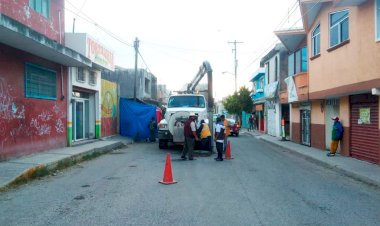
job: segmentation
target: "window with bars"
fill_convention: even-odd
[[[29,7],[31,8],[40,14],[47,18],[50,18],[50,0],[29,0]]]
[[[90,71],[89,80],[89,84],[92,85],[96,85],[96,75],[95,71]]]
[[[85,76],[84,69],[82,68],[77,68],[77,81],[81,82],[85,82]]]
[[[25,63],[25,97],[45,99],[56,100],[57,94],[57,79],[56,72],[30,63]]]

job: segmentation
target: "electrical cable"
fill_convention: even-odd
[[[260,58],[261,58],[263,54],[264,54],[272,48],[277,42],[277,40],[274,42],[260,54],[246,67],[244,69],[241,73],[245,72],[250,66]],[[293,24],[289,29],[289,30],[293,28],[297,23],[307,15],[308,15],[311,10],[323,0],[318,0],[318,2],[316,2],[304,15],[300,15],[302,16],[294,23]]]

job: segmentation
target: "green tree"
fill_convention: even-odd
[[[234,94],[227,97],[223,102],[224,107],[228,112],[228,113],[237,115],[239,117],[239,121],[241,121],[241,116],[243,111],[247,112],[251,112],[253,107],[253,103],[251,98],[250,95],[251,91],[250,91],[245,87],[241,87],[239,91],[240,92],[235,92]]]

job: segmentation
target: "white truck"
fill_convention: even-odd
[[[213,108],[212,85],[212,70],[210,64],[206,61],[204,61],[197,74],[191,83],[187,86],[187,90],[175,95],[169,96],[166,112],[163,119],[159,123],[158,129],[159,148],[163,149],[167,148],[169,142],[176,144],[183,144],[185,139],[184,136],[184,122],[188,119],[190,112],[194,112],[197,116],[197,126],[199,126],[199,122],[203,119],[208,119],[209,121],[210,130],[212,131],[212,116]],[[195,88],[206,73],[208,74],[208,104],[204,95],[195,94]]]

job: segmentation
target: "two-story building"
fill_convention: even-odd
[[[47,0],[24,0],[16,1],[0,0],[0,161],[10,158],[66,146],[67,140],[66,122],[67,116],[67,99],[70,94],[67,92],[68,66],[83,67],[88,67],[92,65],[89,59],[75,51],[64,46],[64,0],[51,1]]]
[[[252,82],[252,89],[251,98],[253,102],[253,113],[256,118],[256,125],[257,130],[263,133],[266,131],[265,124],[265,118],[264,114],[265,106],[265,97],[264,93],[266,81],[265,80],[265,69],[264,67],[260,67],[257,71],[252,74],[252,76],[249,81]]]
[[[66,46],[75,50],[90,59],[92,63],[92,67],[69,67],[69,81],[68,91],[71,95],[68,96],[68,129],[69,145],[73,142],[97,138],[112,135],[117,133],[117,112],[118,107],[117,84],[101,79],[101,72],[107,70],[114,71],[114,56],[113,52],[87,34],[85,33],[65,33],[65,42]]]
[[[380,164],[379,125],[379,107],[380,67],[378,63],[380,59],[380,47],[379,43],[380,37],[380,0],[368,0],[346,1],[339,0],[331,1],[307,1],[301,0],[300,5],[302,13],[308,12],[303,21],[307,36],[307,43],[310,54],[309,71],[309,94],[311,100],[325,100],[320,104],[321,114],[315,116],[321,125],[329,126],[331,111],[340,116],[345,130],[341,154]],[[329,111],[326,107],[330,105],[334,106]],[[326,133],[326,138],[331,135]]]
[[[282,105],[280,102],[279,93],[280,87],[285,86],[284,80],[287,76],[287,51],[282,43],[279,43],[274,46],[274,48],[267,53],[261,60],[260,65],[264,65],[265,71],[265,81],[267,81],[264,94],[265,100],[265,107],[266,123],[267,127],[266,132],[272,136],[281,137],[281,120],[283,115],[281,111],[289,111],[288,105]]]

